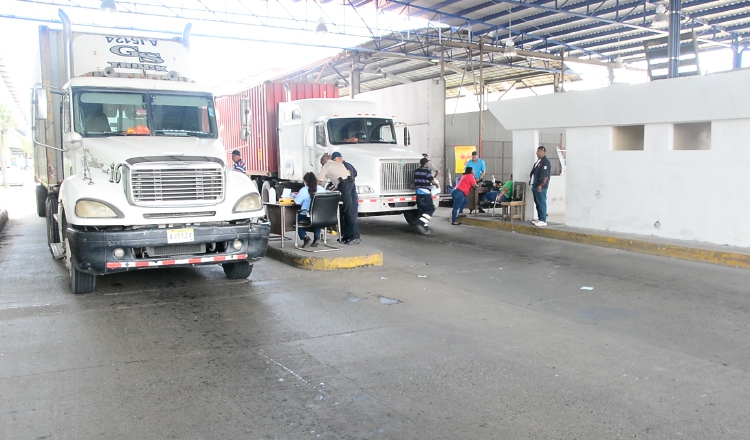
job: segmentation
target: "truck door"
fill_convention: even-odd
[[[314,145],[310,153],[311,160],[311,164],[314,170],[319,171],[321,167],[320,162],[320,158],[325,150],[326,145],[325,126],[323,122],[319,122],[314,125],[315,140]]]

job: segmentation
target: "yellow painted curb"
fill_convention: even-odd
[[[336,256],[337,252],[329,252],[321,253],[320,256],[312,254],[306,255],[299,255],[297,250],[287,250],[269,246],[267,249],[267,256],[274,259],[289,265],[303,269],[323,271],[327,270],[348,269],[370,266],[383,266],[383,254],[379,251],[367,255],[345,256]]]
[[[684,246],[668,245],[633,239],[622,238],[603,235],[559,230],[552,228],[541,228],[525,225],[521,223],[515,223],[487,220],[467,217],[460,220],[464,224],[479,227],[506,231],[574,242],[579,243],[620,249],[643,253],[693,261],[705,262],[709,263],[750,269],[750,254],[694,248]]]

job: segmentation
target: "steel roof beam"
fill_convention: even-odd
[[[573,33],[602,28],[609,24],[604,23],[590,23],[578,27],[565,29],[545,34],[556,38]],[[549,29],[582,21],[577,17],[572,17],[557,21],[544,24],[538,29]],[[626,20],[631,21],[654,15],[654,10],[648,10],[633,14],[629,14],[619,19],[618,22]],[[605,15],[625,9],[631,9],[634,4],[630,4],[617,6],[600,11],[593,16]],[[714,2],[716,0],[698,0],[687,4],[683,7],[687,8],[699,6],[705,4]],[[554,46],[550,44],[544,44],[534,47],[541,49]],[[636,8],[642,7],[644,3],[639,3]],[[696,14],[686,14],[693,18]],[[708,15],[707,9],[703,15]],[[563,40],[570,42],[569,38]],[[735,7],[737,5],[730,5]]]
[[[412,5],[408,2],[401,0],[390,0],[394,3],[405,5],[410,5],[410,7],[429,12],[439,13],[447,17],[466,21],[469,26],[480,25],[490,28],[496,28],[505,30],[520,35],[522,32],[510,30],[506,28],[492,24],[482,20],[474,20],[455,14],[448,14],[435,9],[416,5]],[[568,45],[561,41],[551,40],[531,34],[527,34],[533,38],[539,40],[546,40],[564,46],[569,49],[584,52],[590,55],[600,55],[571,45]],[[504,3],[510,0],[502,0]]]
[[[505,3],[515,4],[530,9],[538,9],[555,13],[570,15],[576,17],[589,20],[591,19],[600,21],[606,23],[619,25],[630,29],[641,30],[663,35],[668,35],[668,32],[661,29],[656,29],[634,24],[622,22],[615,20],[602,17],[589,15],[566,9],[558,9],[532,3],[524,3],[519,0],[499,0]],[[485,29],[475,34],[482,34],[490,31]],[[701,41],[711,43],[711,39],[704,39]],[[564,45],[567,47],[576,47],[569,45]],[[555,41],[547,39],[555,44]]]

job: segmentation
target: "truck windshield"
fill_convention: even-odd
[[[190,95],[152,94],[134,92],[84,91],[77,94],[74,107],[75,131],[86,137],[121,135],[190,136],[216,138],[217,133],[213,103],[210,96]]]
[[[392,119],[376,118],[339,118],[328,120],[328,130],[331,144],[337,145],[341,144],[360,143],[379,143],[396,144],[396,137]]]

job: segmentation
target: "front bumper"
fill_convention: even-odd
[[[360,194],[358,198],[359,206],[359,213],[365,215],[401,214],[406,211],[410,211],[416,209],[416,194],[409,194],[382,196],[370,196],[367,194]],[[437,201],[437,196],[433,196],[433,200]]]
[[[248,224],[246,225],[214,226],[191,226],[194,233],[194,241],[188,244],[216,244],[214,251],[198,254],[188,254],[162,255],[157,258],[145,257],[139,253],[139,249],[169,246],[167,229],[159,228],[118,231],[83,231],[71,228],[67,228],[67,236],[71,252],[75,259],[76,267],[79,271],[96,275],[148,268],[158,267],[203,265],[242,261],[255,262],[265,256],[270,232],[270,224]],[[239,239],[243,245],[238,251],[227,244]],[[119,248],[124,250],[124,256],[118,259],[114,255],[114,251]]]

